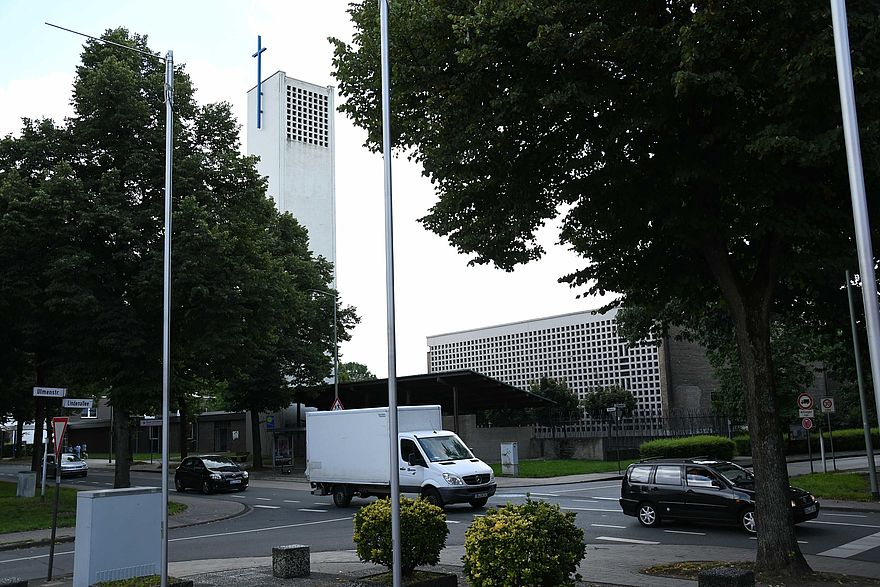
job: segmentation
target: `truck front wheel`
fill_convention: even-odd
[[[436,488],[432,487],[428,487],[423,490],[421,497],[429,503],[438,507],[443,508],[443,501],[441,496],[439,492]]]
[[[476,509],[480,509],[486,506],[488,501],[488,497],[480,498],[472,500],[469,502],[472,507]]]
[[[352,497],[352,495],[344,485],[335,486],[332,494],[334,503],[337,507],[344,508],[349,507]]]

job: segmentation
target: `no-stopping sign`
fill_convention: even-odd
[[[808,418],[804,418],[802,421],[802,426],[805,430],[809,430],[813,428],[813,423],[812,419]]]
[[[813,400],[812,396],[808,393],[802,393],[798,395],[797,400],[798,407],[801,409],[813,409]]]
[[[826,397],[821,399],[820,403],[822,411],[826,413],[835,413],[835,407],[834,398],[830,397]]]

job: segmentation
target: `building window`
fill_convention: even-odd
[[[86,408],[81,410],[80,419],[92,419],[97,418],[97,407],[90,408]]]

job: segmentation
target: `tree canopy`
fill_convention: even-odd
[[[749,0],[627,3],[614,0],[554,0],[540,3],[500,0],[489,2],[399,0],[390,9],[392,143],[420,163],[436,187],[438,199],[422,222],[477,263],[491,263],[505,270],[543,255],[534,232],[548,220],[562,214],[560,241],[582,255],[585,262],[562,278],[584,294],[618,292],[620,305],[636,304],[655,317],[655,332],[719,309],[732,325],[749,420],[759,500],[758,570],[778,569],[796,576],[809,570],[795,539],[789,506],[787,473],[778,431],[780,418],[769,339],[771,314],[780,310],[806,316],[844,267],[856,265],[829,4],[818,0],[757,3]],[[351,46],[335,39],[334,71],[346,100],[341,108],[368,133],[367,146],[381,146],[379,28],[377,6],[368,0],[349,8],[356,30]],[[875,185],[880,169],[878,133],[880,30],[875,0],[848,3],[850,35],[867,184]]]
[[[161,396],[165,144],[164,65],[157,59],[94,41],[86,42],[73,87],[74,115],[63,123],[25,120],[20,136],[3,138],[0,148],[0,356],[13,356],[22,369],[0,371],[0,375],[108,394],[115,411],[116,450],[127,451],[128,413],[159,413]],[[199,106],[193,99],[194,88],[182,65],[176,67],[174,82],[174,134],[171,335],[172,401],[185,413],[192,393],[220,389],[228,407],[255,411],[276,409],[290,403],[295,387],[313,387],[331,372],[334,325],[321,301],[313,299],[308,289],[328,289],[334,277],[331,263],[309,252],[307,231],[289,214],[280,214],[265,194],[266,182],[256,171],[254,159],[240,154],[237,124],[227,103]],[[119,28],[105,32],[104,39],[149,52],[146,38]],[[338,314],[339,340],[345,340],[357,319],[353,308],[343,307]],[[128,485],[127,454],[117,453],[117,486]]]

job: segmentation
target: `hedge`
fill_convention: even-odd
[[[641,444],[639,450],[642,458],[670,457],[687,457],[706,456],[724,460],[729,460],[733,458],[736,448],[733,441],[725,437],[705,435],[679,438],[653,440]]]

